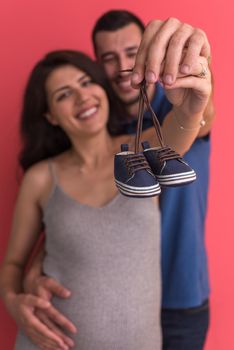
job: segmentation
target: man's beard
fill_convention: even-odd
[[[137,103],[138,102],[139,102],[140,95],[138,94],[137,96],[128,101],[125,101],[121,99],[121,102],[126,106],[124,107],[129,107]]]
[[[121,102],[122,103],[123,103],[125,107],[129,107],[137,103],[139,100],[140,93],[138,93],[137,96],[136,96],[132,98],[127,101],[122,98],[119,95],[119,98]],[[113,80],[113,83],[117,85],[119,81],[124,80],[124,77],[122,76],[123,72],[122,74],[118,74]],[[129,73],[125,76],[128,77],[129,77]],[[117,95],[119,94],[116,91]],[[133,87],[132,89],[134,90]]]

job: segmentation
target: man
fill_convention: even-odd
[[[197,128],[197,138],[192,147],[184,156],[197,173],[197,181],[188,186],[163,190],[160,200],[162,219],[162,274],[163,284],[162,313],[163,349],[184,350],[202,350],[208,326],[209,310],[208,305],[209,289],[206,256],[204,242],[204,225],[206,210],[208,179],[208,169],[210,145],[209,134],[214,114],[211,99],[199,124],[194,125],[193,116],[201,110],[209,92],[208,71],[208,63],[210,55],[210,48],[205,34],[199,29],[194,28],[173,18],[166,21],[153,21],[147,26],[145,32],[143,23],[134,15],[126,11],[109,11],[97,21],[92,34],[94,49],[97,59],[103,66],[115,92],[126,108],[128,117],[122,126],[124,132],[133,133],[136,127],[136,118],[138,107],[139,90],[133,88],[145,77],[148,84],[148,95],[161,124],[172,118],[175,128],[180,128],[182,133],[188,133]],[[40,295],[50,298],[52,292],[62,297],[69,296],[69,292],[64,288],[51,279],[42,278],[39,283]],[[54,309],[49,316],[50,321],[41,316],[43,321],[69,344],[69,340],[53,327],[51,320],[64,327],[71,330],[71,324]],[[150,116],[147,112],[144,119],[144,129],[152,125]],[[181,126],[180,119],[182,114],[187,114],[188,123]],[[134,67],[133,74],[119,72]],[[203,62],[199,61],[202,56]]]
[[[209,154],[210,149],[209,133],[214,113],[211,99],[204,116],[205,126],[201,127],[196,140],[191,148],[184,157],[197,172],[197,181],[189,186],[163,190],[160,200],[162,219],[162,277],[163,281],[162,316],[162,324],[164,343],[164,349],[180,349],[197,350],[202,349],[208,327],[209,309],[208,304],[209,290],[206,253],[204,243],[204,229],[207,199]],[[182,114],[185,110],[183,103],[179,106],[179,100],[175,90],[170,89],[179,73],[189,74],[188,69],[194,65],[199,54],[203,55],[209,59],[209,45],[203,33],[174,19],[170,19],[166,22],[154,21],[146,28],[144,35],[148,42],[155,40],[150,50],[155,52],[155,63],[145,71],[149,82],[154,82],[159,78],[166,89],[166,96],[160,84],[149,86],[148,92],[153,108],[161,123],[165,122],[169,111],[176,108]],[[134,67],[135,76],[141,62],[147,61],[146,53],[142,53],[135,65],[135,57],[140,45],[144,29],[143,24],[132,14],[126,11],[110,11],[102,16],[96,23],[92,35],[94,49],[97,59],[103,66],[114,90],[125,106],[132,119],[127,121],[123,129],[131,134],[135,130],[139,91],[133,89],[131,85],[131,75],[119,71]],[[176,127],[183,128],[184,132],[189,132],[192,128],[180,125],[179,113],[174,116]],[[150,114],[145,113],[144,128],[151,126]],[[196,49],[189,51],[196,41],[199,42]],[[187,50],[183,59],[183,49]]]

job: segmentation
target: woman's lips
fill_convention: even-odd
[[[99,107],[96,106],[92,107],[78,114],[77,118],[82,120],[87,119],[91,117],[97,112],[98,108]]]

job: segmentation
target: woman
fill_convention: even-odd
[[[110,136],[114,131],[116,118],[113,98],[102,73],[94,62],[83,54],[72,51],[51,52],[36,65],[30,77],[25,95],[21,124],[25,142],[20,162],[26,172],[18,195],[9,246],[1,274],[1,293],[8,309],[21,328],[23,323],[22,314],[22,280],[23,272],[31,251],[44,227],[46,234],[46,253],[43,264],[44,273],[56,279],[72,291],[71,297],[65,301],[55,298],[52,303],[74,323],[78,331],[72,336],[77,350],[108,350],[112,349],[127,350],[153,350],[161,348],[160,321],[160,248],[159,228],[160,220],[157,199],[146,198],[142,199],[128,198],[118,193],[114,182],[113,171],[113,155],[119,151],[120,143],[131,143],[131,136]],[[15,350],[52,349],[68,349],[67,345],[55,338],[47,343],[32,330],[36,325],[32,324],[31,340],[21,332],[18,337]],[[181,141],[182,130],[171,132],[174,127],[167,123],[164,133],[170,134],[166,143],[171,143],[178,152],[184,152],[191,144],[196,135],[196,131],[188,132]],[[50,305],[40,298],[28,296],[26,309],[46,308]],[[153,143],[155,136],[154,130],[149,129],[143,133],[143,138]]]

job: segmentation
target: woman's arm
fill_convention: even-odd
[[[45,309],[51,306],[49,302],[39,297],[23,293],[23,282],[24,270],[28,259],[41,231],[42,225],[42,215],[40,203],[41,194],[43,191],[43,174],[39,171],[40,167],[36,165],[29,170],[25,175],[17,198],[10,237],[7,251],[0,273],[0,294],[9,312],[15,320],[20,328],[22,328],[29,337],[41,348],[45,345],[50,346],[58,346],[62,349],[67,349],[63,341],[38,320],[34,313],[38,309]],[[44,337],[45,333],[47,336],[47,340],[45,344]]]
[[[212,121],[214,116],[214,110],[211,95],[212,86],[211,83],[211,73],[207,65],[207,61],[204,57],[200,57],[196,67],[194,67],[194,74],[187,76],[179,76],[173,84],[169,86],[165,85],[164,86],[167,97],[174,107],[172,109],[165,118],[162,127],[162,131],[165,144],[169,146],[180,154],[184,154],[190,148],[196,137],[202,135],[202,132],[208,133]],[[152,128],[143,132],[142,138],[147,139],[154,144],[158,141]],[[198,75],[202,65],[206,66],[206,76],[203,78],[199,77]],[[201,122],[205,119],[208,114],[210,119],[204,121],[208,124],[201,127]],[[205,131],[201,131],[203,127]]]
[[[0,280],[0,287],[1,295],[7,306],[9,305],[8,297],[22,292],[22,280],[25,266],[28,260],[33,247],[38,237],[42,227],[41,218],[41,211],[38,200],[38,191],[37,189],[38,185],[33,170],[29,170],[25,175],[17,198],[10,237],[7,251],[1,271]]]

